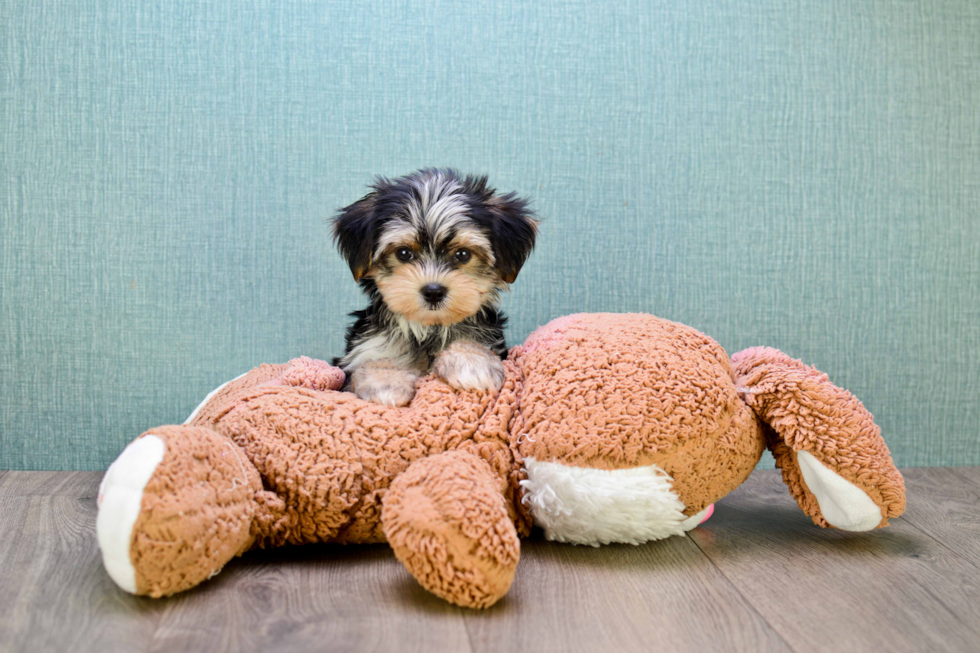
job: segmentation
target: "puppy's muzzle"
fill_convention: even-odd
[[[447,288],[441,284],[431,283],[426,285],[421,289],[421,293],[426,302],[432,307],[437,306],[445,297],[447,293]]]

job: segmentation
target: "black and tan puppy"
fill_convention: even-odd
[[[432,371],[457,389],[498,389],[503,381],[502,359],[507,352],[503,330],[507,318],[496,308],[500,291],[511,285],[534,246],[537,223],[525,200],[512,193],[501,196],[487,184],[486,177],[462,176],[449,169],[427,169],[396,179],[377,178],[368,195],[340,211],[332,223],[336,244],[371,303],[366,309],[351,314],[357,319],[347,332],[345,355],[333,361],[346,372],[348,387],[361,398],[388,405],[405,406],[413,397],[418,376]]]

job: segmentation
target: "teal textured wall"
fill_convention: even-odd
[[[370,177],[437,165],[489,173],[498,186],[529,194],[545,220],[538,248],[506,301],[513,343],[553,317],[577,311],[644,311],[693,325],[714,337],[730,352],[752,345],[773,345],[818,367],[859,396],[875,415],[900,465],[980,465],[980,4],[973,2],[735,0],[695,2],[426,1],[393,3],[89,0],[34,2],[8,0],[0,8],[0,468],[100,469],[146,427],[182,421],[209,389],[259,363],[306,355],[327,358],[341,351],[345,314],[362,303],[330,241],[324,218],[361,194]]]

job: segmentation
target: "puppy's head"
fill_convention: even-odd
[[[389,309],[415,323],[426,325],[450,325],[476,314],[482,306],[496,301],[499,291],[514,281],[534,245],[537,223],[525,200],[513,194],[499,195],[487,185],[486,177],[461,177],[453,170],[426,169],[394,180],[377,178],[369,195],[341,210],[333,222],[333,232],[338,248],[347,261],[356,280],[373,282]]]

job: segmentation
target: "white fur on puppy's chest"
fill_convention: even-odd
[[[536,524],[543,528],[549,540],[596,546],[615,542],[636,544],[681,534],[698,524],[682,514],[685,507],[673,490],[671,477],[655,465],[628,469],[608,470],[575,467],[527,458],[524,464],[528,478],[520,483],[525,493],[523,500],[530,508]]]

